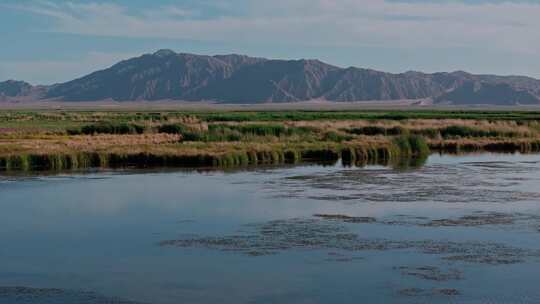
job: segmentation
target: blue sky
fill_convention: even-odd
[[[462,70],[478,73],[516,74],[540,77],[540,1],[464,0],[410,0],[406,1],[390,0],[166,0],[159,1],[127,0],[104,1],[0,0],[0,35],[2,42],[0,49],[0,80],[11,79],[26,80],[34,84],[48,84],[65,81],[111,65],[120,60],[167,47],[176,51],[204,54],[238,53],[256,56],[285,59],[316,58],[335,65],[364,67],[393,72],[416,70],[428,72]]]

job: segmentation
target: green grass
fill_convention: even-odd
[[[459,138],[480,138],[485,137],[514,138],[526,136],[518,132],[497,130],[488,130],[466,126],[456,125],[440,128],[408,129],[401,127],[392,127],[388,128],[379,126],[369,126],[347,129],[342,130],[350,134],[370,136],[392,136],[412,134],[429,138],[436,138],[441,137],[446,139]]]
[[[374,110],[370,111],[292,111],[274,112],[270,111],[262,112],[236,112],[192,113],[196,116],[203,120],[211,122],[228,121],[282,121],[286,120],[297,121],[330,120],[355,120],[359,119],[374,120],[394,120],[417,119],[452,119],[495,120],[508,120],[523,121],[540,120],[540,112],[516,111],[441,111],[429,110],[393,111]]]
[[[176,134],[182,135],[182,140],[187,141],[218,142],[241,141],[250,141],[258,139],[260,141],[270,138],[280,139],[295,136],[303,140],[312,139],[319,135],[320,130],[312,127],[289,127],[279,124],[257,124],[239,125],[213,124],[209,125],[207,130],[195,129],[183,124],[165,124],[157,127],[157,132],[161,133]],[[341,141],[344,139],[337,135],[330,141]]]
[[[187,118],[194,118],[209,122],[245,122],[249,121],[256,122],[301,121],[330,120],[391,120],[398,121],[410,119],[462,119],[495,121],[500,120],[511,120],[519,122],[540,121],[540,111],[489,111],[461,110],[457,111],[419,110],[387,110],[345,111],[313,111],[297,110],[275,111],[215,111],[211,112],[197,111],[165,111],[161,112],[143,111],[110,111],[106,112],[92,111],[56,111],[52,110],[42,111],[21,111],[7,110],[0,113],[0,127],[24,126],[33,127],[37,126],[48,127],[69,126],[100,122],[137,123],[149,122],[166,123]]]

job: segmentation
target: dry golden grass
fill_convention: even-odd
[[[17,153],[38,154],[52,154],[63,153],[103,151],[110,149],[122,149],[125,151],[130,151],[130,149],[142,146],[151,146],[156,147],[165,144],[175,143],[179,141],[180,136],[171,134],[143,134],[139,135],[122,135],[68,136],[56,136],[42,137],[35,139],[24,138],[20,139],[0,140],[0,153],[19,154]]]

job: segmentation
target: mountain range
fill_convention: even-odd
[[[0,100],[52,100],[77,102],[110,100],[119,101],[153,101],[158,100],[211,101],[225,103],[262,103],[295,102],[311,100],[321,100],[337,102],[407,100],[425,100],[437,104],[454,104],[458,105],[481,104],[512,105],[540,105],[540,80],[522,76],[475,75],[460,71],[435,73],[408,72],[397,74],[353,67],[341,68],[316,60],[275,60],[231,54],[211,56],[179,53],[169,50],[160,50],[152,54],[147,54],[122,61],[110,67],[67,82],[46,86],[33,86],[25,82],[9,80],[0,83]]]

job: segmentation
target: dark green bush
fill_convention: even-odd
[[[399,127],[395,127],[389,128],[386,130],[386,135],[394,136],[397,135],[402,135],[407,134],[410,132],[406,129],[398,126]]]
[[[158,131],[159,133],[176,134],[183,134],[187,129],[184,125],[178,124],[165,124],[158,127]]]
[[[431,128],[427,128],[423,129],[417,129],[411,130],[411,132],[413,135],[417,135],[424,136],[430,138],[435,138],[439,136],[440,134],[440,133],[439,129]]]
[[[428,155],[430,151],[428,144],[422,136],[414,135],[402,135],[402,136],[395,137],[393,141],[396,146],[400,152],[400,154],[404,156],[411,155],[415,156]]]
[[[471,128],[472,127],[460,126],[449,126],[440,130],[440,132],[441,136],[445,138],[454,137],[485,137],[486,135],[484,131]]]
[[[386,135],[386,128],[377,126],[368,126],[364,127],[354,128],[346,130],[349,133],[359,135],[366,135],[370,136],[381,135]]]
[[[231,128],[239,131],[243,134],[246,134],[260,136],[273,136],[278,137],[282,135],[287,135],[287,129],[282,125],[258,125],[252,124],[254,125],[246,125],[234,126]]]
[[[181,133],[182,137],[182,140],[189,141],[205,141],[205,137],[206,138],[204,133],[195,131],[185,131]]]
[[[408,133],[408,130],[404,128],[400,127],[396,127],[388,128],[377,126],[366,126],[364,127],[363,127],[347,129],[345,131],[351,134],[362,135],[372,136],[381,135],[388,136],[386,135],[392,136],[406,134]]]
[[[145,132],[145,127],[141,125],[134,124],[128,123],[101,123],[95,124],[85,125],[79,128],[68,128],[66,131],[68,135],[77,135],[110,134],[117,134],[121,135],[130,134],[141,134]]]
[[[443,138],[462,137],[518,137],[521,135],[517,132],[509,131],[487,130],[478,129],[466,126],[448,126],[448,127],[441,129],[440,133]]]
[[[81,129],[82,128],[76,127],[71,127],[66,129],[66,133],[69,135],[78,135],[82,134]]]
[[[422,136],[414,135],[409,135],[411,136],[407,136],[412,153],[416,155],[427,155],[431,152],[430,151],[429,147],[426,141]]]

